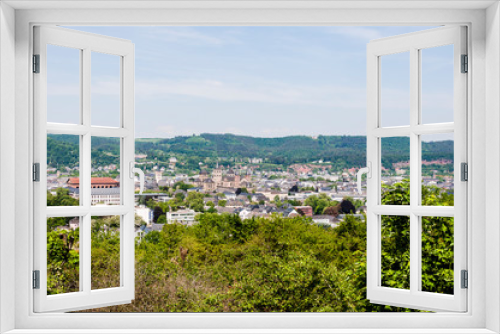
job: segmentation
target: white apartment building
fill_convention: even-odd
[[[171,224],[176,222],[179,223],[186,225],[190,225],[194,224],[195,220],[195,211],[190,209],[185,209],[187,210],[181,210],[174,212],[167,212],[167,223]]]
[[[120,192],[120,187],[114,188],[91,188],[91,205],[121,205]],[[79,188],[68,187],[71,196],[77,199],[79,198]]]
[[[91,188],[91,201],[92,205],[121,205],[120,194],[120,187],[116,188]]]

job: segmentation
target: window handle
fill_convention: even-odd
[[[134,167],[135,163],[134,162],[130,162],[130,176],[133,180],[135,174],[139,174],[140,192],[140,194],[142,194],[144,189],[145,177],[144,173],[141,169],[137,168]]]
[[[371,178],[371,162],[368,162],[368,166],[363,168],[359,169],[357,173],[357,189],[359,194],[362,194],[362,188],[361,184],[362,178],[362,174],[367,174],[367,178]]]

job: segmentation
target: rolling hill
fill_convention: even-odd
[[[306,163],[319,160],[330,161],[336,168],[355,167],[365,166],[366,160],[366,136],[319,136],[315,138],[304,136],[294,136],[274,138],[262,138],[229,134],[202,134],[198,136],[187,136],[171,138],[158,138],[136,139],[136,154],[147,154],[149,160],[155,160],[166,163],[169,157],[174,156],[181,162],[196,166],[198,162],[208,158],[224,157],[229,158],[262,158],[266,163],[284,165],[296,163]],[[78,149],[78,137],[65,135],[48,135],[48,161],[51,166],[58,164],[69,165],[74,164]],[[384,166],[389,167],[393,162],[407,161],[409,156],[409,138],[405,137],[383,138],[382,151],[382,161]],[[119,153],[119,141],[114,138],[99,137],[92,140],[92,155],[93,165],[110,164]],[[422,142],[422,160],[446,159],[453,160],[453,140],[434,142]]]

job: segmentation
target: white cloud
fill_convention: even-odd
[[[327,85],[321,86],[304,86],[275,82],[230,83],[217,80],[182,80],[178,81],[158,79],[149,81],[140,81],[136,83],[136,97],[143,100],[154,98],[170,96],[184,96],[200,98],[217,101],[238,102],[254,102],[290,105],[303,105],[329,107],[344,109],[356,109],[365,107],[365,88]]]
[[[120,90],[120,83],[118,78],[108,77],[99,77],[92,80],[91,91],[92,95],[108,95],[115,96],[119,94]],[[47,87],[47,92],[49,96],[80,96],[80,88],[79,84],[55,83],[49,83]]]
[[[319,85],[313,86],[288,84],[290,83],[260,81],[236,82],[227,82],[213,79],[195,80],[175,80],[157,79],[151,80],[137,81],[135,85],[135,97],[144,101],[161,99],[170,96],[183,96],[223,102],[244,102],[263,103],[283,105],[300,105],[322,107],[330,107],[342,110],[347,109],[359,109],[365,107],[365,87],[350,87],[338,85]],[[92,86],[92,95],[105,96],[117,96],[119,89],[119,84],[114,80],[108,80],[102,79]],[[79,96],[79,87],[75,85],[52,84],[48,90],[49,96]]]

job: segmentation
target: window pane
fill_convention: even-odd
[[[121,96],[120,73],[120,63],[121,57],[114,55],[92,52],[91,61],[92,72],[91,75],[91,95],[92,102],[91,106],[92,110],[91,116],[91,120],[92,125],[103,126],[120,127],[120,111],[121,105],[120,100]]]
[[[47,45],[47,122],[78,124],[80,123],[80,108],[81,106],[80,91],[80,60],[81,50],[53,45]]]
[[[80,217],[55,217],[53,218],[47,218],[47,294],[49,295],[73,292],[79,291],[80,274],[79,267],[79,237]]]
[[[119,138],[97,137],[92,137],[91,144],[92,148],[91,153],[92,168],[91,181],[91,199],[92,205],[121,205],[120,190],[120,163],[121,141]]]
[[[382,256],[381,261],[381,286],[388,287],[403,289],[410,289],[410,218],[407,216],[381,216],[381,252]]]
[[[431,206],[454,206],[454,137],[451,132],[450,134],[421,135],[422,163],[421,171],[422,179],[422,205]]]
[[[422,291],[449,294],[453,294],[454,280],[454,219],[450,217],[422,217]]]
[[[121,216],[107,216],[105,217],[92,217],[92,237],[91,241],[92,245],[91,254],[92,290],[116,287],[120,287],[120,234]]]
[[[381,104],[381,127],[402,126],[408,126],[410,123],[410,104],[409,100],[410,82],[409,52],[381,56],[380,65],[380,74],[381,90],[380,94]]]
[[[454,49],[452,45],[438,47],[420,50],[421,60],[421,117],[424,124],[432,123],[453,122],[454,104],[454,75],[453,71],[454,67]]]
[[[382,182],[381,189],[381,205],[410,205],[409,183],[410,177],[410,142],[409,137],[389,137],[387,138],[381,138],[381,178]]]
[[[79,197],[79,182],[80,140],[80,136],[76,135],[63,135],[47,134],[47,206],[77,206],[80,204]]]

